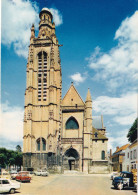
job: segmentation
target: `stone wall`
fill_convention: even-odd
[[[108,161],[91,161],[89,169],[89,173],[109,173],[110,172],[110,168],[108,164]]]

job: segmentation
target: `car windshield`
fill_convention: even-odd
[[[121,173],[120,176],[124,178],[129,178],[130,177],[129,174],[125,173]]]

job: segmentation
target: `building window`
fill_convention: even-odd
[[[104,160],[105,160],[105,151],[102,151],[101,154],[101,159]]]
[[[38,138],[36,142],[36,145],[37,151],[44,150],[42,151],[46,151],[46,140],[43,138]]]
[[[132,161],[132,150],[130,153],[130,158]]]
[[[40,151],[40,139],[41,138],[37,139],[37,151]]]
[[[79,129],[79,125],[77,121],[74,117],[70,117],[67,121],[65,125],[65,128],[68,129]]]
[[[42,146],[44,152],[46,149],[46,142],[44,138],[42,138]]]
[[[129,158],[129,151],[127,157]]]
[[[127,170],[129,173],[129,165],[127,165]]]
[[[98,133],[97,132],[94,134],[96,139],[98,137]]]
[[[137,153],[135,149],[134,151],[134,159],[138,158],[137,157]]]
[[[38,88],[39,90],[41,86],[46,86],[47,80],[47,53],[43,51],[41,52],[39,52],[38,55]],[[38,101],[40,101],[40,97],[39,99],[40,95],[39,97],[40,92],[38,92]],[[44,98],[43,88],[42,91],[43,96]],[[46,101],[46,98],[42,99],[45,101]],[[46,88],[45,89],[46,91]]]
[[[104,143],[104,140],[102,140],[102,143]]]

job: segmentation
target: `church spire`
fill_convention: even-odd
[[[88,87],[87,97],[86,98],[86,102],[89,101],[93,102],[92,101],[92,100],[89,88]]]

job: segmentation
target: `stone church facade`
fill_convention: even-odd
[[[72,83],[64,98],[62,100],[62,83],[61,62],[59,52],[59,45],[58,40],[55,34],[55,26],[52,14],[49,9],[43,8],[39,15],[40,19],[38,37],[35,37],[35,28],[32,24],[27,67],[27,78],[25,96],[24,119],[23,150],[23,166],[25,171],[28,168],[41,169],[46,168],[50,171],[57,171],[74,170],[89,173],[103,173],[108,172],[108,168],[107,145],[108,139],[106,136],[106,130],[103,124],[102,117],[96,117],[92,116],[92,101],[89,89],[86,97],[86,101],[84,102]]]

